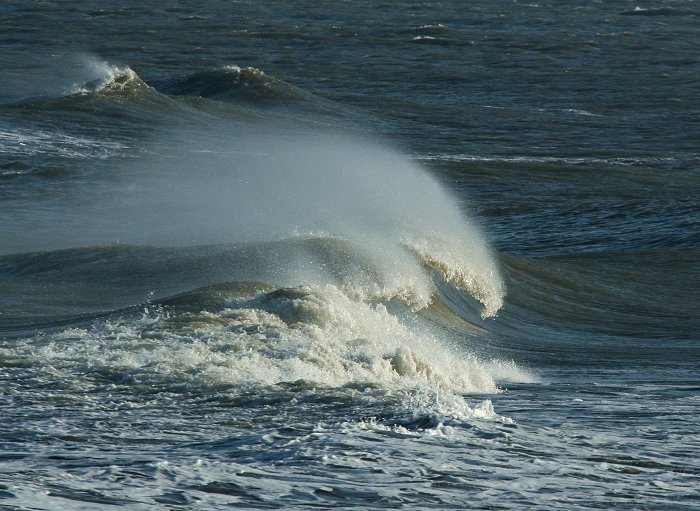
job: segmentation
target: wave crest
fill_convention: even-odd
[[[94,64],[99,73],[98,77],[82,84],[76,85],[71,92],[74,94],[91,94],[105,92],[123,91],[126,89],[134,86],[150,88],[131,68],[127,67],[122,68],[102,62]]]
[[[446,282],[468,293],[482,304],[484,308],[481,314],[483,319],[495,316],[503,305],[505,292],[495,264],[488,258],[481,258],[469,253],[473,251],[473,247],[449,247],[453,242],[435,239],[424,239],[417,241],[403,241],[418,256],[423,264],[437,272]],[[480,258],[482,265],[477,264]]]
[[[288,83],[264,72],[257,68],[231,65],[220,68],[198,72],[184,77],[170,80],[159,85],[158,89],[162,92],[173,95],[194,96],[223,101],[243,101],[256,104],[261,103],[276,103],[304,99],[305,93]]]

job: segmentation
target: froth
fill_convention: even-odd
[[[221,311],[170,315],[161,310],[149,311],[140,319],[102,322],[89,329],[70,329],[35,343],[28,340],[22,355],[87,385],[97,374],[119,382],[198,387],[233,387],[252,384],[273,385],[283,382],[307,381],[321,386],[374,385],[389,391],[421,388],[440,389],[451,393],[497,391],[496,382],[483,363],[465,352],[457,353],[447,348],[435,332],[413,325],[409,327],[383,305],[353,300],[331,285],[322,288],[306,286],[260,293],[243,301],[232,301]]]

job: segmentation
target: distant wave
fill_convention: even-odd
[[[241,67],[233,65],[199,72],[182,77],[168,80],[157,84],[157,89],[164,93],[174,95],[195,96],[222,101],[242,101],[257,104],[261,104],[308,100],[312,95],[295,87],[288,83],[253,67]]]
[[[232,65],[209,69],[182,76],[147,83],[129,67],[114,66],[105,62],[99,61],[95,64],[97,76],[91,80],[74,84],[63,96],[69,98],[90,97],[155,102],[166,110],[185,108],[201,99],[209,100],[245,111],[247,117],[261,116],[260,109],[274,108],[274,119],[281,119],[290,114],[302,112],[313,112],[317,120],[337,119],[339,111],[345,112],[347,120],[362,114],[309,92],[256,68]],[[197,107],[204,110],[211,109],[213,105],[198,103]],[[309,118],[302,116],[308,124]]]
[[[633,16],[661,16],[684,15],[692,15],[697,16],[697,12],[691,10],[674,8],[672,7],[642,7],[638,6],[633,9],[621,12],[620,15]]]
[[[133,70],[126,66],[111,64],[95,56],[87,54],[66,52],[53,54],[31,54],[23,64],[24,75],[15,72],[4,78],[8,81],[7,90],[0,93],[0,104],[7,106],[40,103],[80,93],[94,93],[106,88],[118,88],[137,78]]]
[[[89,69],[75,68],[75,74],[71,81],[70,85],[64,85],[52,89],[52,85],[47,83],[44,93],[22,101],[14,106],[37,108],[54,108],[63,105],[75,105],[75,101],[87,100],[93,103],[102,99],[133,101],[136,98],[152,101],[159,96],[155,89],[142,80],[132,68],[115,66],[99,60],[90,60],[88,65]],[[161,102],[168,96],[160,95]],[[61,72],[68,74],[69,70],[65,69]],[[95,112],[100,113],[99,107]]]

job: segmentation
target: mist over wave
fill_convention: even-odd
[[[35,352],[32,340],[21,356],[58,369],[78,387],[90,383],[93,374],[121,384],[149,384],[190,388],[288,384],[296,382],[338,388],[367,385],[401,393],[423,389],[434,397],[409,399],[406,406],[415,413],[421,407],[454,416],[496,416],[488,404],[474,410],[458,394],[497,391],[497,382],[511,378],[529,381],[531,377],[515,366],[477,359],[456,337],[425,319],[439,309],[435,279],[466,293],[482,304],[482,317],[494,316],[503,304],[504,291],[497,265],[477,227],[452,197],[423,167],[379,143],[347,134],[317,132],[280,123],[203,122],[205,117],[195,113],[155,133],[144,151],[119,163],[108,162],[88,179],[61,179],[55,193],[36,198],[34,209],[14,209],[5,219],[2,251],[14,294],[28,297],[23,305],[2,319],[7,332],[21,332],[40,326],[51,329],[45,347]],[[262,93],[284,100],[288,86],[256,69],[232,67],[189,75],[152,88],[132,70],[88,58],[69,93],[55,102],[60,107],[126,112],[134,103],[176,104],[169,95],[205,96],[218,101],[259,100]],[[44,304],[31,299],[37,278],[44,284]],[[141,318],[133,305],[150,302]],[[433,306],[420,321],[412,312]]]
[[[428,268],[472,295],[484,305],[483,316],[493,316],[502,304],[504,291],[495,262],[480,233],[448,193],[424,169],[395,152],[377,144],[344,135],[306,132],[293,134],[266,125],[243,129],[236,127],[207,136],[190,133],[163,143],[150,155],[116,168],[99,183],[66,190],[62,198],[52,198],[43,212],[17,213],[16,225],[25,224],[35,235],[28,240],[23,229],[10,230],[2,250],[6,253],[122,243],[141,245],[174,246],[275,241],[293,238],[332,238],[350,242],[354,252],[368,261],[374,275],[368,281],[366,272],[331,270],[324,265],[308,265],[298,256],[279,269],[274,281],[285,285],[337,283],[359,294],[369,293],[385,298],[400,297],[419,309],[429,304],[432,290]]]

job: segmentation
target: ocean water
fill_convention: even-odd
[[[8,1],[0,5],[0,419],[0,510],[434,509],[591,509],[696,510],[700,505],[700,6],[692,0],[424,2],[222,2]]]

